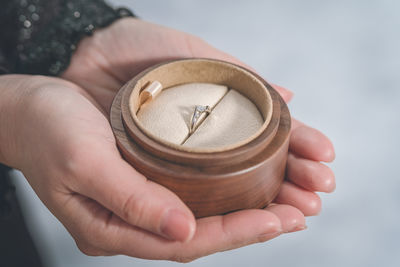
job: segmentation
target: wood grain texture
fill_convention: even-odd
[[[266,82],[257,76],[267,87],[273,100],[273,112],[271,122],[262,134],[252,141],[236,149],[215,153],[193,153],[182,151],[178,151],[153,140],[147,136],[127,118],[123,118],[124,104],[122,103],[123,95],[130,87],[137,77],[125,85],[116,96],[111,107],[111,125],[115,135],[118,146],[124,158],[136,169],[148,178],[164,186],[177,194],[188,206],[193,212],[196,217],[201,217],[227,213],[236,210],[252,208],[262,208],[269,204],[276,196],[284,179],[291,123],[291,119],[287,106],[277,92]],[[146,71],[151,71],[152,67]]]

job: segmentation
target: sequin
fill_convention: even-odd
[[[91,34],[92,33],[94,29],[94,25],[92,24],[90,24],[86,27],[85,27],[84,31],[89,34]]]
[[[29,20],[25,20],[23,24],[24,26],[24,27],[28,28],[31,27],[32,24],[31,23]]]
[[[32,12],[32,13],[36,11],[36,7],[35,6],[31,4],[31,5],[28,6],[28,11]]]
[[[51,0],[18,0],[14,1],[7,1],[0,12],[4,16],[11,21],[14,17],[18,25],[9,30],[16,31],[17,40],[9,40],[16,43],[13,53],[6,54],[0,48],[0,73],[5,70],[15,73],[37,74],[48,75],[57,75],[67,68],[73,53],[77,48],[79,41],[86,36],[92,34],[98,28],[106,27],[119,18],[134,15],[127,9],[114,9],[107,5],[104,0],[59,0],[55,1]],[[4,10],[14,10],[16,13],[10,13],[2,12]],[[0,39],[3,40],[2,37],[7,35],[0,31]]]
[[[24,15],[20,15],[19,17],[19,21],[22,22],[24,22],[26,20],[26,16]]]
[[[41,18],[40,17],[37,13],[33,13],[31,16],[32,20],[37,21]]]
[[[20,34],[21,34],[22,39],[26,40],[31,38],[31,29],[27,29],[25,28],[23,29],[22,29]]]
[[[28,4],[27,0],[21,0],[20,3],[21,8],[22,7],[26,7]]]

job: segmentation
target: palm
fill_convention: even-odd
[[[69,192],[78,192],[71,204],[86,211],[88,221],[96,222],[93,231],[103,230],[103,235],[109,239],[118,240],[119,248],[112,250],[129,255],[150,258],[191,259],[214,252],[240,246],[257,241],[270,239],[277,235],[268,235],[256,238],[252,237],[260,228],[274,228],[278,223],[284,232],[298,230],[305,224],[303,215],[314,215],[320,211],[320,200],[313,191],[323,191],[328,192],[334,190],[334,179],[330,170],[317,161],[329,161],[333,159],[333,150],[329,140],[318,132],[295,121],[295,129],[292,136],[288,164],[288,176],[276,201],[279,205],[270,206],[264,210],[252,210],[242,211],[223,216],[217,216],[198,220],[196,234],[189,244],[184,246],[180,243],[167,241],[130,225],[135,225],[117,205],[113,205],[112,196],[97,199],[98,194],[110,195],[109,188],[102,189],[100,185],[92,189],[74,189]],[[207,57],[225,60],[240,64],[236,59],[213,48],[197,38],[176,31],[133,19],[122,19],[106,29],[97,31],[95,35],[82,41],[67,71],[63,74],[63,78],[70,80],[84,88],[101,108],[103,112],[108,113],[113,98],[119,88],[136,74],[145,68],[156,63],[170,59],[190,57]],[[144,177],[131,168],[120,158],[108,123],[104,116],[88,102],[83,104],[84,100],[79,95],[80,112],[73,112],[68,120],[70,129],[78,129],[70,138],[81,145],[74,146],[78,155],[78,160],[93,168],[105,162],[113,162],[113,169],[102,166],[101,170],[120,179],[118,173],[124,173],[124,180],[118,182],[134,185],[127,173],[141,181],[145,181]],[[72,227],[66,223],[72,234],[76,235]],[[108,210],[116,212],[119,217],[112,215]],[[214,240],[212,244],[208,241],[211,235]],[[142,244],[134,249],[131,244]],[[64,219],[72,225],[73,219]],[[101,205],[88,199],[96,199]],[[102,251],[111,251],[103,247]],[[80,169],[79,172],[87,172]]]
[[[19,166],[38,195],[46,205],[60,220],[74,237],[79,247],[89,253],[99,253],[100,250],[93,251],[89,249],[88,240],[101,234],[109,234],[101,230],[105,228],[113,232],[113,228],[122,229],[128,224],[108,210],[118,210],[106,195],[106,191],[113,193],[113,179],[106,180],[102,179],[103,171],[119,170],[115,174],[122,174],[124,168],[131,168],[121,160],[113,135],[106,116],[99,110],[98,105],[84,90],[71,83],[56,79],[50,79],[32,93],[25,114],[26,123],[24,127],[36,130],[26,132],[22,139],[26,141],[24,145],[26,151],[34,151],[35,155],[25,155],[27,159]],[[129,179],[134,178],[140,179],[133,170],[125,177]],[[45,140],[45,142],[31,142],[31,140]],[[120,178],[120,183],[124,185],[124,177]],[[107,197],[97,197],[101,195]]]
[[[84,90],[70,83],[54,79],[50,85],[37,89],[30,100],[31,105],[26,113],[27,127],[36,130],[27,132],[28,136],[24,138],[27,142],[25,146],[28,151],[36,151],[38,155],[33,156],[20,167],[25,175],[29,177],[29,181],[43,200],[52,199],[54,191],[50,184],[41,182],[44,174],[67,186],[60,191],[67,193],[73,192],[70,178],[77,172],[80,172],[78,160],[87,166],[95,165],[95,159],[102,155],[112,153],[118,155],[114,145],[113,135],[105,116],[96,108],[96,104]],[[41,140],[45,141],[38,144],[29,140]],[[62,173],[67,175],[61,177]]]
[[[119,201],[112,200],[119,194],[124,198],[123,188],[130,191],[142,183],[150,183],[122,160],[116,147],[112,132],[106,117],[96,107],[97,103],[80,88],[60,80],[60,84],[39,90],[37,99],[31,100],[35,103],[33,115],[45,118],[38,123],[32,116],[32,127],[45,130],[37,133],[41,138],[46,140],[45,147],[41,147],[41,157],[37,157],[21,168],[38,195],[47,206],[60,220],[74,237],[79,247],[86,253],[92,255],[114,254],[111,244],[122,242],[118,253],[147,258],[186,261],[211,253],[244,245],[250,243],[267,240],[278,235],[258,236],[249,240],[238,240],[236,235],[226,235],[236,229],[245,229],[249,227],[247,235],[251,236],[263,229],[273,229],[280,225],[275,214],[276,207],[271,208],[274,212],[251,210],[239,212],[224,216],[217,216],[198,220],[196,235],[189,244],[166,240],[137,227],[133,226]],[[99,248],[93,248],[90,243],[93,236],[104,239],[106,244]],[[166,189],[154,184],[158,188],[160,196],[153,196],[157,203],[166,199],[162,194],[170,194]],[[210,243],[208,238],[211,234],[216,242]],[[295,217],[301,217],[299,213]]]

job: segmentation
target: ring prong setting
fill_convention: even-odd
[[[200,117],[203,113],[207,113],[208,115],[211,111],[211,109],[208,105],[206,106],[200,105],[196,105],[192,116],[191,118],[190,127],[190,133],[191,135],[194,131],[197,125],[197,122]]]

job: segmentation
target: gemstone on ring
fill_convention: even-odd
[[[209,113],[211,112],[211,108],[208,106],[196,105],[195,108],[194,112],[191,118],[190,125],[190,135],[195,130],[197,122],[201,115],[201,114],[206,113],[210,114]]]

